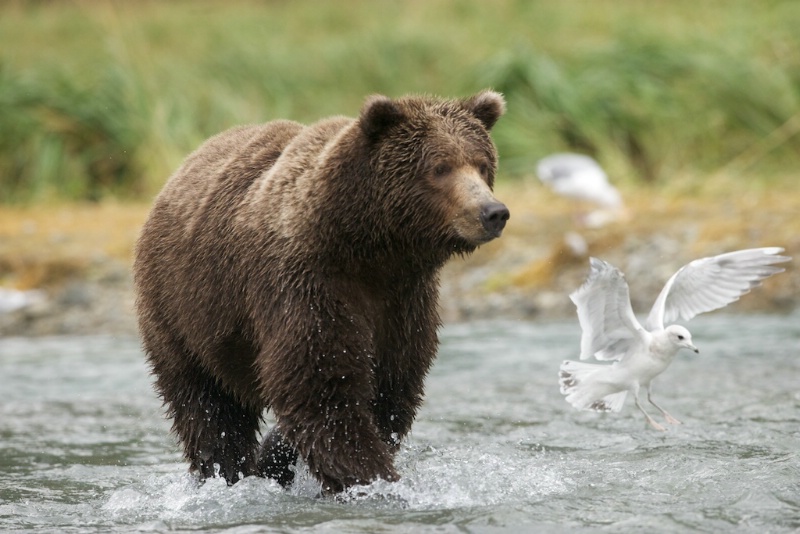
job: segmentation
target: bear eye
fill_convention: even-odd
[[[479,171],[482,176],[487,176],[489,172],[489,168],[488,164],[484,163],[481,163],[479,167]]]
[[[441,163],[441,164],[436,165],[434,169],[434,175],[437,177],[441,177],[449,173],[450,171],[450,167],[449,165],[445,163]]]

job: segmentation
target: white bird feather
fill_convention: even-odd
[[[641,386],[647,389],[648,399],[672,425],[680,422],[654,402],[651,396],[651,381],[668,367],[677,352],[684,348],[698,352],[687,329],[678,325],[663,325],[679,319],[687,321],[699,314],[721,308],[737,300],[765,279],[785,270],[773,265],[792,259],[779,254],[784,250],[778,246],[743,250],[695,260],[679,269],[668,281],[657,298],[643,327],[637,320],[632,310],[628,285],[622,272],[607,262],[590,257],[590,273],[585,283],[569,296],[575,305],[582,330],[580,358],[615,362],[611,364],[603,364],[563,361],[559,373],[560,390],[568,402],[578,409],[620,412],[628,391],[633,391],[636,404],[650,425],[659,430],[665,430],[641,407],[638,394]]]

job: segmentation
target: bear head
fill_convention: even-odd
[[[372,217],[385,223],[383,227],[394,234],[391,239],[412,242],[414,253],[422,253],[425,249],[442,251],[445,255],[469,253],[480,245],[500,236],[509,217],[509,211],[492,193],[497,166],[497,151],[489,136],[490,130],[505,111],[505,101],[499,93],[487,90],[465,99],[447,100],[417,96],[410,96],[394,100],[380,95],[368,97],[357,120],[371,169],[367,174],[374,180],[373,208],[377,206],[384,211]]]

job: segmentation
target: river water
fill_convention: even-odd
[[[684,424],[662,433],[649,429],[629,398],[621,414],[577,413],[558,393],[557,374],[560,361],[577,356],[580,332],[577,322],[477,322],[444,327],[440,355],[428,379],[426,402],[397,460],[401,481],[376,484],[339,498],[318,498],[316,486],[304,472],[287,492],[268,480],[249,478],[230,488],[217,479],[200,486],[188,475],[154,392],[136,339],[104,337],[10,338],[0,340],[0,532],[160,532],[164,531],[332,533],[369,532],[683,532],[796,532],[800,527],[800,315],[706,315],[690,323],[699,355],[684,351],[655,383],[656,399]]]

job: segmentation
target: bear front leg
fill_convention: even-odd
[[[343,334],[341,329],[327,328],[313,328],[314,332],[326,339],[301,347],[301,353],[281,352],[272,359],[265,357],[261,361],[270,361],[271,365],[263,369],[265,391],[269,392],[269,404],[278,422],[278,427],[283,437],[299,454],[307,464],[311,473],[322,483],[324,493],[339,492],[350,486],[370,483],[379,478],[392,481],[399,477],[393,466],[393,451],[382,438],[373,413],[373,399],[376,388],[371,354],[353,342],[346,345],[335,336]],[[282,476],[283,466],[277,465],[278,478]],[[284,462],[279,456],[279,464]]]
[[[410,431],[418,408],[422,403],[422,395],[416,391],[421,390],[421,379],[418,387],[404,387],[398,386],[382,389],[375,403],[375,418],[383,439],[393,451],[399,449],[401,442]]]
[[[287,434],[296,440],[297,448],[304,457],[311,473],[321,483],[323,494],[331,494],[341,492],[349,487],[371,483],[378,479],[397,481],[399,477],[393,465],[393,453],[390,448],[379,436],[374,424],[349,415],[343,415],[339,417],[331,417],[321,426],[302,424],[294,426]]]
[[[295,475],[294,467],[298,458],[298,453],[295,449],[286,439],[276,425],[264,438],[259,449],[258,456],[257,471],[260,476],[271,478],[275,480],[286,489],[293,482]]]
[[[417,412],[423,401],[425,377],[435,357],[438,341],[436,330],[438,323],[438,317],[435,312],[435,302],[426,308],[427,314],[408,308],[408,301],[393,303],[392,309],[398,312],[393,328],[387,330],[392,334],[381,341],[381,361],[375,373],[378,380],[378,391],[374,405],[375,419],[384,439],[395,451],[400,445],[401,441],[410,431]],[[408,332],[414,332],[413,336],[403,335]]]

